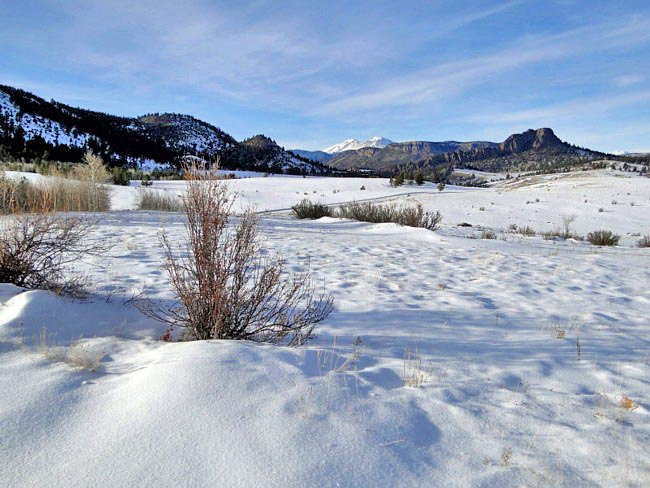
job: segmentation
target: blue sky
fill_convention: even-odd
[[[650,3],[646,1],[451,1],[335,2],[156,0],[62,1],[0,0],[0,83],[11,84],[72,105],[124,115],[169,111],[187,113],[215,124],[238,139],[262,132],[288,148],[319,149],[348,138],[362,139],[378,134],[394,140],[499,140],[528,128],[552,127],[564,141],[605,151],[650,150]]]

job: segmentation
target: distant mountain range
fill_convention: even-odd
[[[310,159],[316,161],[325,163],[332,158],[335,154],[347,151],[355,151],[367,147],[382,148],[392,143],[392,141],[386,138],[376,136],[364,141],[360,141],[355,139],[348,139],[342,142],[329,147],[323,150],[312,151],[297,149],[291,149],[292,152],[299,155]]]
[[[88,148],[103,157],[105,161],[114,166],[152,166],[158,164],[180,165],[185,157],[191,156],[210,161],[218,160],[223,169],[240,169],[279,173],[327,175],[334,170],[338,172],[372,171],[381,175],[391,175],[401,171],[419,171],[431,175],[447,175],[455,166],[488,171],[530,170],[569,168],[591,160],[614,156],[562,142],[549,127],[511,135],[501,143],[482,141],[461,142],[455,141],[432,142],[426,141],[394,142],[382,137],[373,137],[364,141],[349,139],[322,151],[286,150],[264,135],[257,135],[239,142],[218,127],[188,115],[170,113],[145,115],[138,117],[122,117],[76,108],[54,101],[47,101],[28,92],[13,87],[0,85],[0,159],[79,161]]]
[[[328,174],[328,166],[285,150],[268,137],[258,135],[240,142],[219,128],[191,116],[171,113],[145,115],[138,117],[122,117],[76,108],[54,101],[47,101],[26,91],[0,84],[0,159],[7,159],[79,161],[86,150],[90,149],[112,166],[125,166],[180,165],[185,156],[195,156],[210,162],[218,160],[223,169],[242,169],[266,172],[300,174]]]
[[[330,166],[340,169],[358,169],[362,168],[380,170],[384,170],[401,165],[405,165],[429,158],[432,156],[457,151],[467,151],[482,147],[496,146],[496,143],[486,142],[466,142],[446,141],[442,142],[410,141],[411,142],[392,143],[382,148],[372,147],[366,147],[353,151],[346,151],[335,154],[328,162]]]
[[[344,143],[333,146],[338,151],[319,161],[326,161],[329,166],[341,170],[372,170],[380,174],[391,174],[401,170],[411,171],[418,170],[428,173],[439,171],[440,167],[462,166],[489,171],[501,171],[513,169],[537,170],[547,167],[570,166],[586,161],[608,156],[600,152],[577,147],[560,140],[550,128],[541,128],[536,130],[530,129],[522,133],[510,135],[503,143],[480,141],[459,142],[455,141],[433,142],[424,141],[394,142],[378,147],[368,145],[355,150],[338,150],[345,147]],[[306,153],[301,153],[306,157],[311,157]]]

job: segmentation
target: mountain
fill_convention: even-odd
[[[223,169],[240,169],[279,173],[306,174],[329,174],[329,167],[283,149],[272,140],[261,135],[239,142],[218,127],[188,115],[170,113],[145,115],[137,117],[123,117],[72,107],[52,100],[47,101],[29,92],[0,84],[0,159],[7,159],[79,161],[85,151],[91,150],[102,157],[110,166],[169,165],[180,165],[185,156],[195,156],[207,161],[218,161]]]
[[[401,143],[393,143],[383,148],[368,148],[340,153],[328,161],[328,165],[340,169],[371,169],[384,174],[390,174],[400,170],[412,170],[419,169],[426,172],[439,171],[441,167],[466,166],[477,170],[496,171],[507,171],[515,169],[530,170],[568,166],[607,156],[603,153],[577,147],[560,140],[550,128],[541,128],[536,130],[530,129],[522,133],[514,134],[501,143],[481,141],[465,142],[448,141],[444,142],[433,142],[417,141]]]
[[[364,141],[359,141],[355,139],[348,139],[342,142],[329,147],[323,150],[325,153],[333,154],[353,150],[357,150],[368,147],[379,148],[384,148],[393,142],[386,138],[376,136]]]
[[[332,154],[322,151],[318,150],[314,151],[303,150],[297,149],[290,149],[291,152],[299,156],[315,161],[324,163],[328,161],[328,160],[332,158]]]
[[[305,168],[312,168],[327,169],[322,165],[316,165],[309,159],[286,150],[281,147],[273,140],[261,134],[243,140],[241,144],[245,150],[243,151],[244,157],[255,161],[259,164],[265,165],[269,168],[280,167],[284,173],[291,174],[303,174]],[[326,171],[320,171],[321,174]],[[241,163],[245,163],[244,159]],[[281,171],[273,171],[277,173]]]
[[[400,165],[404,165],[422,160],[432,156],[457,151],[467,151],[484,147],[496,146],[496,143],[482,141],[468,142],[446,141],[442,142],[410,141],[411,142],[393,143],[383,148],[364,148],[354,151],[347,151],[336,154],[327,162],[330,166],[340,169],[373,169],[383,171]]]
[[[646,156],[650,155],[650,152],[644,152],[624,151],[615,151],[613,154],[617,156]]]

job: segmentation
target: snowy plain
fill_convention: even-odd
[[[265,247],[286,257],[289,271],[310,270],[317,285],[333,291],[336,307],[309,344],[299,348],[224,341],[160,342],[165,326],[145,318],[127,300],[144,286],[152,298],[170,301],[172,294],[164,275],[158,232],[164,227],[174,240],[183,237],[182,215],[133,211],[139,187],[114,188],[113,211],[102,215],[94,237],[116,243],[109,256],[77,266],[94,281],[96,295],[81,302],[0,284],[0,477],[4,486],[647,486],[650,482],[650,250],[634,247],[639,235],[650,235],[650,179],[612,171],[595,171],[504,180],[487,189],[448,187],[440,193],[433,185],[393,188],[383,179],[275,177],[252,177],[226,181],[239,195],[239,207],[254,205],[261,213],[261,229]],[[442,226],[436,231],[325,218],[315,221],[296,221],[286,209],[303,198],[333,203],[366,199],[418,203],[443,215]],[[510,223],[548,231],[572,215],[579,234],[605,227],[622,235],[619,247],[601,248],[579,241],[553,241],[507,233]],[[95,373],[46,359],[34,346],[44,327],[54,346],[65,350],[71,343],[106,354]],[[183,182],[154,182],[153,190],[182,194]],[[404,385],[404,374],[421,373],[425,383],[415,388]],[[498,239],[479,239],[483,228],[496,232]],[[620,406],[625,396],[633,401],[630,409]]]

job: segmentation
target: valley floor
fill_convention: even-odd
[[[650,234],[650,180],[607,172],[589,172],[501,182],[488,189],[448,188],[439,193],[434,186],[390,188],[385,180],[322,178],[251,178],[229,182],[241,195],[242,205],[253,203],[263,212],[261,223],[266,248],[285,255],[290,272],[310,270],[317,285],[333,292],[336,308],[306,347],[294,348],[228,341],[161,342],[164,325],[148,320],[127,301],[145,286],[152,299],[170,300],[157,233],[163,226],[174,241],[183,235],[181,215],[130,211],[136,188],[120,188],[113,198],[118,211],[102,215],[95,237],[116,242],[110,257],[78,265],[95,282],[96,296],[80,302],[0,284],[0,477],[7,486],[647,486],[650,481],[650,250],[633,247],[638,234]],[[296,221],[284,210],[303,197],[330,203],[368,198],[416,201],[443,214],[443,225],[435,232],[386,224],[370,224],[326,218],[315,221]],[[606,227],[622,235],[621,246],[601,249],[582,241],[551,241],[507,233],[510,223],[548,231],[573,214],[578,233]],[[72,348],[104,356],[94,373],[51,358]],[[483,228],[496,232],[497,240],[479,239]],[[164,191],[182,191],[181,183],[165,183]],[[53,346],[48,354],[42,346],[42,333]]]

